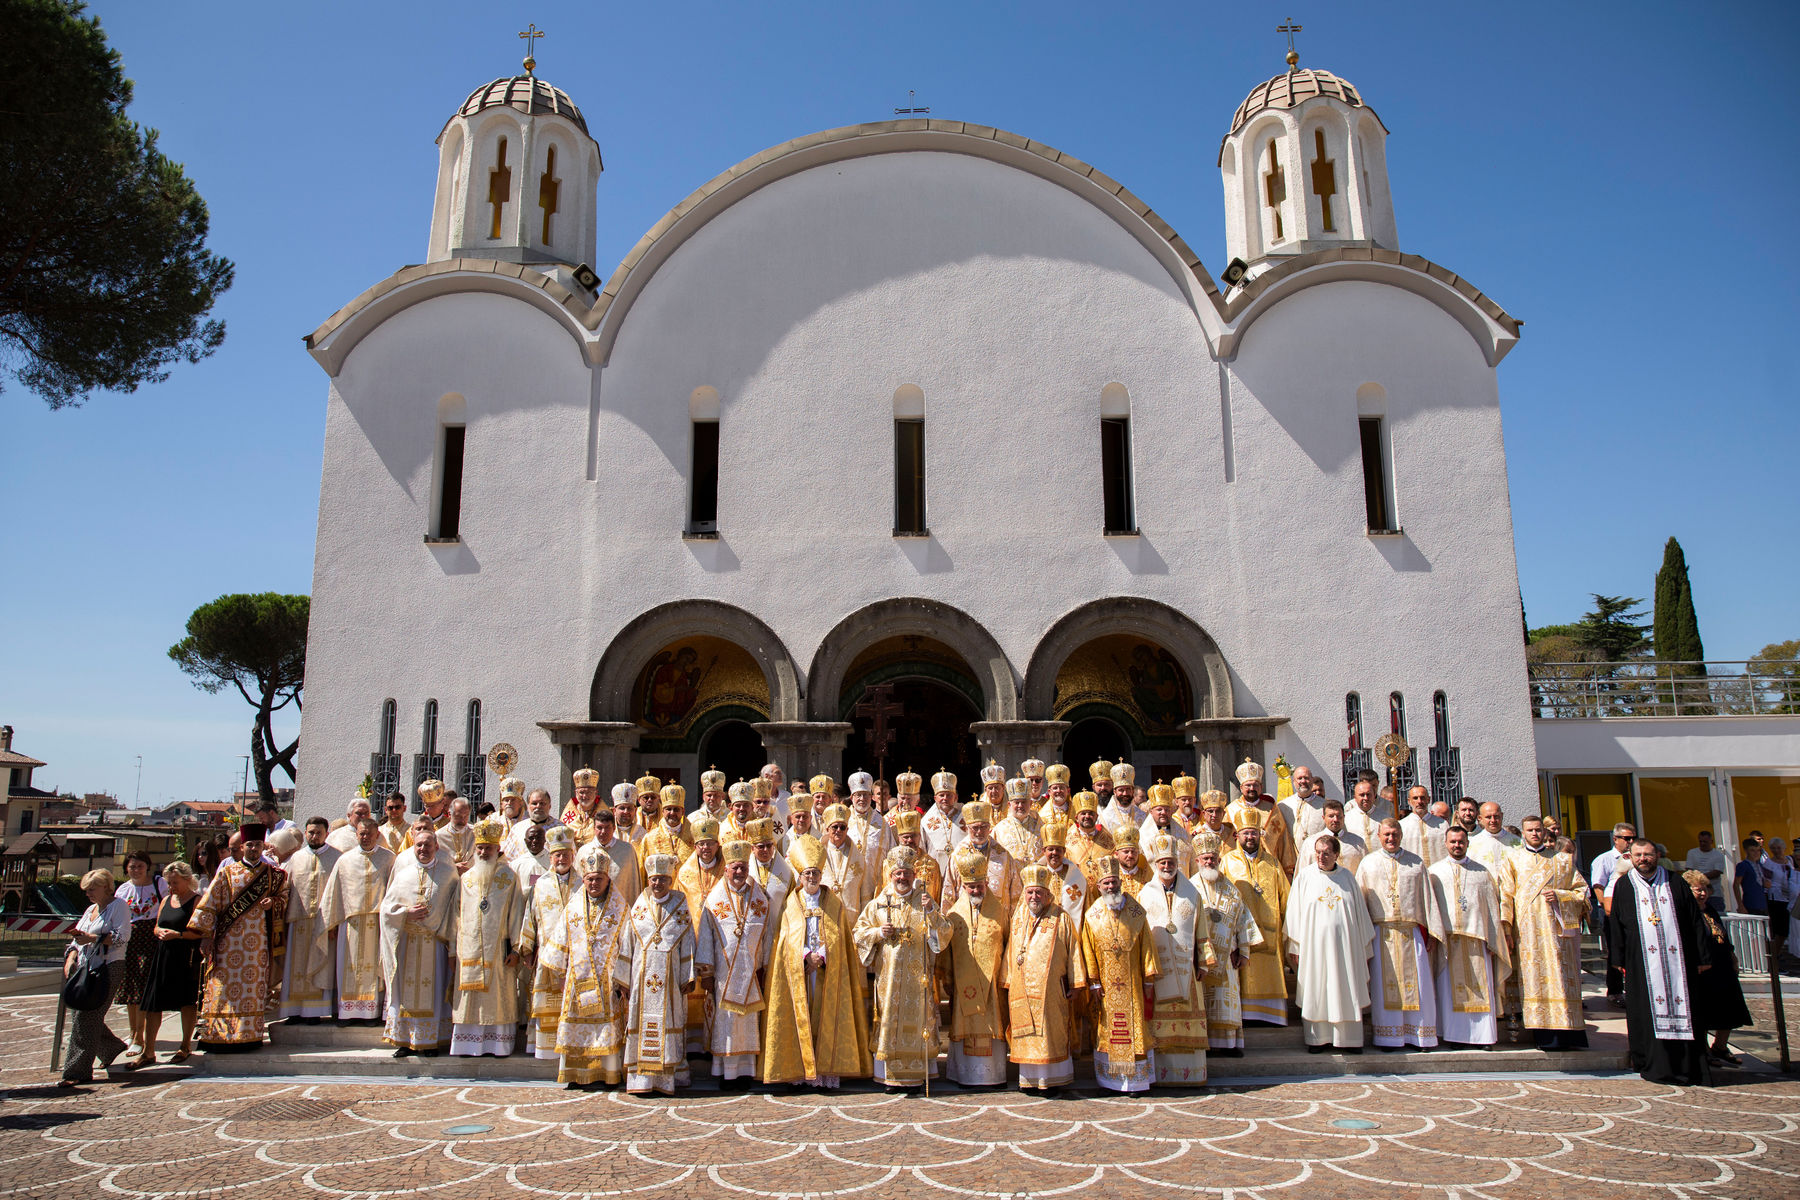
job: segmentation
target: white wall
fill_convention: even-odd
[[[1625,772],[1637,769],[1800,768],[1800,716],[1687,717],[1535,719],[1533,732],[1539,768],[1553,771]]]
[[[1496,380],[1468,332],[1423,298],[1375,283],[1331,283],[1302,291],[1259,318],[1223,372],[1174,281],[1119,223],[1066,189],[1003,165],[963,155],[913,152],[836,161],[780,180],[731,206],[673,253],[631,308],[606,369],[589,372],[571,335],[528,305],[491,293],[434,298],[392,316],[354,349],[330,390],[298,812],[340,809],[366,770],[382,699],[399,701],[398,750],[413,753],[425,698],[440,700],[440,752],[459,750],[465,700],[482,698],[486,740],[514,743],[528,781],[554,781],[555,759],[537,719],[583,719],[598,656],[627,621],[667,600],[706,596],[741,606],[770,624],[804,673],[826,631],[856,608],[896,595],[933,598],[965,610],[993,634],[1021,676],[1042,633],[1064,612],[1100,596],[1147,596],[1186,612],[1214,637],[1234,672],[1239,716],[1282,712],[1295,720],[1275,748],[1336,778],[1345,691],[1362,691],[1370,738],[1384,729],[1387,692],[1406,692],[1414,744],[1429,742],[1431,690],[1447,690],[1470,793],[1520,807],[1536,794]],[[1404,539],[1366,537],[1355,421],[1357,387],[1373,380],[1389,395]],[[892,538],[892,393],[908,382],[925,392],[929,542]],[[1139,538],[1102,538],[1098,427],[1101,388],[1116,380],[1130,391]],[[424,547],[438,397],[464,395],[470,418],[461,546]],[[690,394],[701,385],[721,393],[720,540],[684,542]]]

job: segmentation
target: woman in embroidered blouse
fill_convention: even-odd
[[[110,1075],[113,1061],[125,1051],[127,1045],[105,1024],[130,935],[130,914],[124,902],[116,897],[112,872],[100,869],[87,872],[80,883],[91,904],[78,921],[64,959],[64,978],[73,971],[80,948],[96,943],[107,966],[107,987],[105,1000],[91,1010],[70,1013],[71,1021],[60,1086],[68,1089],[91,1081],[93,1063],[97,1058]],[[134,1069],[129,1063],[123,1069]]]
[[[125,948],[115,995],[127,1012],[130,1029],[128,1054],[137,1059],[143,1052],[144,1017],[139,1002],[143,992],[146,971],[156,944],[154,932],[158,907],[167,890],[162,880],[155,877],[149,856],[141,851],[132,851],[125,856],[124,863],[128,878],[115,892],[116,898],[124,902],[130,914],[130,935]]]

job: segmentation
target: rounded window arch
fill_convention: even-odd
[[[718,389],[709,385],[694,388],[689,397],[689,416],[692,421],[716,421],[720,419],[721,399]]]
[[[1385,415],[1387,404],[1387,391],[1381,384],[1372,381],[1361,384],[1355,391],[1358,416],[1376,417]]]
[[[893,394],[893,414],[896,419],[923,419],[925,415],[925,396],[923,390],[917,384],[907,383],[899,386]]]

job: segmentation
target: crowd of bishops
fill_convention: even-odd
[[[1609,942],[1643,1001],[1687,1019],[1633,1025],[1632,1058],[1701,1080],[1686,1041],[1698,1043],[1696,909],[1678,875],[1647,866],[1589,886],[1561,832],[1534,811],[1509,828],[1498,805],[1463,798],[1451,809],[1417,786],[1401,796],[1364,771],[1345,802],[1329,798],[1312,770],[1280,763],[1281,798],[1263,791],[1264,768],[1246,759],[1230,797],[1187,776],[1146,783],[1129,763],[1095,762],[1076,791],[1067,766],[1028,760],[1013,776],[991,762],[966,798],[955,775],[788,779],[774,763],[747,782],[704,771],[698,797],[651,775],[601,791],[597,771],[575,770],[568,800],[505,777],[498,806],[475,809],[435,779],[422,782],[415,811],[401,794],[354,798],[342,820],[243,829],[203,908],[257,947],[212,952],[202,1037],[210,1044],[260,1044],[268,1020],[379,1024],[395,1055],[530,1055],[558,1061],[558,1079],[572,1087],[672,1093],[706,1070],[727,1090],[762,1085],[833,1088],[852,1078],[910,1090],[944,1078],[964,1087],[1065,1088],[1085,1061],[1098,1087],[1121,1092],[1205,1084],[1209,1058],[1243,1055],[1246,1027],[1299,1025],[1308,1052],[1361,1054],[1367,1037],[1380,1050],[1486,1047],[1527,1038],[1546,1050],[1586,1047],[1579,937],[1592,909],[1629,878]],[[224,920],[249,902],[273,912],[269,922]]]

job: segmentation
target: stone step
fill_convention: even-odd
[[[0,996],[36,994],[53,994],[59,991],[62,983],[62,975],[59,967],[17,969],[11,974],[0,974]]]

